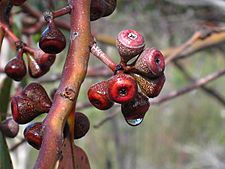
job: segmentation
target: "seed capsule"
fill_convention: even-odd
[[[28,123],[41,114],[46,113],[48,112],[51,106],[51,101],[46,92],[42,86],[36,83],[31,83],[24,89],[20,95],[13,96],[11,99],[11,107],[13,118],[17,123],[22,124]]]
[[[136,83],[133,77],[127,74],[118,74],[112,77],[112,78],[108,80],[108,88],[109,98],[114,101],[118,103],[123,103],[131,101],[136,96],[138,88]]]
[[[16,57],[12,59],[7,63],[4,70],[5,72],[8,76],[16,81],[21,81],[26,74],[27,70],[26,69],[25,63],[23,59],[18,57]]]
[[[75,115],[75,124],[74,131],[75,129],[74,134],[74,139],[79,139],[85,136],[87,132],[88,132],[90,127],[90,123],[88,118],[85,114],[78,112],[76,112]]]
[[[12,119],[14,118],[9,118],[5,120],[0,123],[0,129],[6,137],[12,138],[16,137],[19,131],[19,127],[18,123],[17,123]]]
[[[50,108],[52,104],[52,103],[46,91],[45,90],[40,84],[36,83],[30,83],[30,84],[26,86],[22,92],[22,95],[24,95],[29,98],[34,102],[35,102],[36,106],[36,109],[41,112],[47,112]]]
[[[53,54],[57,54],[61,52],[65,48],[66,44],[66,39],[62,32],[57,28],[53,21],[51,21],[48,26],[43,32],[40,39],[39,44],[40,48],[46,53]]]
[[[161,52],[158,50],[154,48],[146,48],[141,54],[138,58],[135,64],[135,67],[140,73],[149,78],[154,78],[159,76],[163,74],[165,67],[165,63],[164,58]]]
[[[91,1],[90,10],[90,20],[93,21],[94,21],[102,17],[105,17],[110,15],[111,14],[112,14],[116,7],[117,1],[115,0],[93,0]]]
[[[122,61],[127,62],[134,57],[139,54],[143,51],[145,45],[143,36],[137,31],[129,29],[125,30],[124,30],[119,33],[116,40],[116,46],[119,52]]]
[[[106,110],[112,107],[114,103],[112,100],[110,100],[108,93],[108,82],[104,81],[97,83],[91,86],[88,91],[88,97],[91,104],[97,108],[101,110]]]
[[[42,124],[41,122],[38,122],[31,124],[26,127],[24,131],[24,137],[27,142],[33,147],[38,150],[40,149],[42,141],[43,135],[43,129]]]
[[[140,124],[143,121],[145,114],[148,110],[150,106],[150,103],[147,97],[141,93],[139,92],[135,98],[132,101],[125,103],[121,105],[121,110],[123,115],[125,119],[129,125],[136,126]]]
[[[36,50],[33,56],[29,55],[28,56],[28,70],[31,77],[36,78],[40,77],[47,73],[50,69],[55,60],[56,55],[54,54],[48,54],[43,52],[43,51],[39,49],[37,50]]]
[[[145,78],[141,76],[136,74],[132,74],[133,78],[134,77],[138,84],[141,89],[141,90],[144,94],[150,98],[154,98],[154,97],[158,96],[162,89],[165,82],[165,75],[163,74],[155,79],[151,79]]]

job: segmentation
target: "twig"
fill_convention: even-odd
[[[93,43],[91,46],[91,53],[95,56],[107,66],[114,72],[116,67],[116,66],[115,62],[112,61],[109,56],[105,53],[98,47],[96,43]]]
[[[225,99],[215,90],[211,88],[204,85],[200,86],[200,88],[207,94],[213,97],[220,103],[224,106],[225,106]],[[193,82],[195,81],[194,78],[191,77],[185,69],[184,66],[175,61],[174,64],[183,74],[185,77]]]
[[[200,35],[198,39],[198,34],[195,33],[192,37],[191,39],[190,39],[182,45],[174,48],[169,48],[162,51],[162,52],[167,59],[166,59],[167,64],[172,61],[175,60],[183,58],[189,56],[194,53],[205,49],[206,48],[214,46],[221,43],[225,41],[225,34],[224,27],[220,27],[222,28],[216,28],[210,31],[211,30],[207,30],[206,32],[201,33],[201,37]],[[189,43],[192,42],[194,43]]]
[[[186,49],[197,40],[198,40],[201,35],[201,34],[199,31],[195,33],[191,38],[178,48],[174,50],[174,52],[169,56],[165,59],[165,63],[167,64],[176,58],[181,53]]]
[[[168,94],[169,95],[162,96],[156,99],[152,100],[151,104],[160,104],[164,102],[168,101],[177,97],[181,95],[185,94],[202,86],[224,75],[225,73],[225,69],[223,69],[219,71],[211,74],[205,77],[198,80],[194,83],[190,85],[179,90],[173,91]]]

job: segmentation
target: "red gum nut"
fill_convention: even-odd
[[[24,131],[24,137],[27,142],[33,147],[38,150],[40,149],[42,141],[43,133],[43,127],[41,122],[37,122],[27,126]]]
[[[21,124],[25,124],[31,121],[36,117],[43,113],[41,113],[35,110],[35,106],[36,106],[34,102],[30,99],[26,97],[17,96],[13,96],[11,100],[11,107],[13,119],[18,123]]]
[[[51,107],[52,103],[48,95],[45,90],[40,84],[36,83],[31,83],[25,87],[22,93],[22,95],[27,97],[30,98],[34,103],[35,101],[36,109],[40,112],[45,112],[49,111],[50,107]]]
[[[128,30],[124,30],[119,33],[116,40],[116,45],[120,55],[121,55],[121,59],[126,62],[135,56],[139,54],[143,51],[145,45],[144,43],[144,39],[142,35],[138,32],[134,30],[126,29]]]
[[[123,115],[126,120],[133,119],[143,119],[150,106],[150,103],[147,97],[141,93],[138,93],[136,97],[131,101],[123,104],[121,106],[121,110]]]
[[[5,120],[0,123],[0,129],[6,137],[13,138],[17,136],[15,135],[17,135],[19,131],[19,127],[18,123],[17,123],[11,118],[9,118]]]
[[[78,112],[76,112],[75,115],[75,124],[74,131],[75,129],[74,135],[74,139],[78,139],[84,137],[89,130],[90,127],[90,123],[88,118],[85,114]]]
[[[54,54],[48,54],[39,49],[34,53],[34,56],[29,56],[28,54],[28,59],[29,73],[31,77],[36,78],[40,77],[45,74],[49,71],[52,64],[54,63],[56,55]]]
[[[61,52],[65,48],[66,44],[66,39],[62,32],[55,26],[54,22],[50,22],[48,26],[43,32],[40,39],[39,44],[40,47],[44,52],[52,54],[57,54]]]
[[[37,50],[34,56],[34,58],[41,68],[43,70],[49,70],[53,63],[54,63],[56,56],[55,54],[50,54],[46,53],[41,50]]]
[[[141,54],[137,60],[135,64],[135,68],[145,75],[145,76],[150,77],[155,77],[159,76],[164,72],[165,66],[165,62],[164,57],[160,51],[155,48],[146,48]]]
[[[91,1],[90,10],[90,20],[93,21],[94,21],[102,17],[104,13],[105,9],[105,6],[103,2],[102,4],[102,0],[93,0],[95,1]]]
[[[104,12],[103,17],[105,17],[111,15],[114,11],[117,5],[117,0],[104,0],[105,5],[106,7],[104,8],[106,8]]]
[[[165,82],[165,75],[163,74],[160,76],[154,79],[145,78],[141,76],[136,74],[132,74],[133,78],[134,77],[138,84],[141,89],[141,90],[144,94],[150,98],[153,98],[158,96],[162,89]]]
[[[16,81],[21,81],[26,74],[26,68],[24,60],[21,58],[16,58],[16,57],[12,59],[7,63],[4,70],[5,72],[8,76]]]
[[[131,101],[136,96],[137,92],[138,89],[137,84],[132,76],[125,74],[118,74],[109,79],[108,84],[108,88],[109,98],[114,101],[118,103],[123,103]]]
[[[16,122],[20,124],[24,124],[29,122],[41,114],[48,112],[50,108],[52,103],[45,90],[40,84],[36,83],[31,83],[22,91],[21,95],[19,95],[12,97],[11,102],[11,108],[13,117]]]
[[[113,101],[109,99],[108,92],[108,82],[104,81],[97,83],[91,86],[88,91],[88,97],[91,104],[97,108],[101,110],[106,110],[112,107],[114,103]]]
[[[112,14],[115,9],[117,4],[116,5],[116,0],[93,0],[92,2],[91,0],[90,11],[90,20],[93,21],[94,21],[102,17],[105,17],[111,14]]]

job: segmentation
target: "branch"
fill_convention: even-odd
[[[205,93],[213,97],[220,103],[224,106],[225,106],[225,101],[224,99],[218,92],[211,88],[204,85],[200,87]],[[195,79],[191,77],[185,69],[183,65],[179,64],[178,62],[174,62],[174,64],[183,74],[186,78],[193,82],[195,81]]]
[[[63,143],[62,132],[66,121],[69,114],[76,103],[77,98],[81,85],[84,80],[87,70],[88,63],[90,51],[89,45],[91,36],[90,29],[90,0],[71,0],[70,4],[72,8],[71,11],[71,21],[70,42],[70,46],[65,65],[63,70],[62,77],[59,88],[56,93],[54,99],[52,106],[43,125],[44,127],[44,132],[43,139],[40,151],[34,169],[53,169],[56,162],[61,149]]]
[[[111,60],[111,58],[98,47],[96,43],[93,43],[91,46],[91,53],[95,56],[102,62],[107,66],[114,72],[116,67],[116,63],[115,62]]]
[[[12,7],[12,2],[8,0],[1,0],[0,3],[0,22],[3,23],[8,24],[9,22],[9,14]],[[5,34],[3,28],[0,28],[0,53],[1,51],[2,44],[4,37]]]
[[[189,56],[194,53],[216,45],[221,43],[225,42],[225,32],[224,27],[220,27],[222,28],[216,28],[210,31],[211,30],[206,30],[208,31],[208,35],[206,32],[207,37],[201,38],[203,37],[197,32],[187,41],[183,44],[179,46],[174,48],[170,48],[162,51],[162,52],[166,58],[167,65],[171,61],[183,58]]]
[[[211,74],[201,79],[200,79],[194,83],[186,87],[185,87],[182,89],[175,91],[170,92],[168,95],[160,97],[152,101],[151,104],[160,104],[164,102],[168,101],[177,97],[185,94],[202,86],[224,75],[225,73],[225,69],[222,69],[222,70]]]

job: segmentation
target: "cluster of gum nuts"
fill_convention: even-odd
[[[13,118],[9,118],[4,121],[0,124],[0,129],[4,134],[6,136],[12,138],[16,136],[18,132],[19,128],[18,124],[22,125],[30,122],[34,119],[42,114],[48,113],[51,107],[52,103],[50,98],[45,90],[40,84],[36,83],[31,83],[24,88],[21,92],[11,98],[11,109]],[[43,131],[44,127],[43,122],[35,122],[30,124],[25,128],[24,133],[24,137],[27,142],[36,149],[40,149],[42,141],[43,135]],[[75,122],[74,131],[75,129],[74,139],[79,139],[86,135],[90,127],[90,123],[88,117],[84,114],[76,111],[74,118],[75,118]],[[64,127],[63,136],[66,137],[69,133],[69,128],[67,122]]]
[[[124,117],[127,123],[132,126],[137,126],[143,121],[145,114],[148,110],[150,106],[149,98],[153,98],[159,95],[164,84],[165,80],[164,70],[165,68],[165,63],[164,58],[161,52],[155,48],[145,48],[144,37],[137,31],[128,29],[122,31],[118,34],[116,42],[116,46],[119,52],[121,60],[119,64],[116,66],[114,74],[111,78],[105,81],[102,81],[91,86],[88,91],[88,98],[92,105],[101,110],[106,110],[112,107],[115,102],[121,104],[121,110]],[[132,58],[134,61],[130,63],[129,62]]]
[[[42,33],[41,37],[39,41],[39,45],[40,49],[34,49],[29,47],[25,44],[21,42],[16,42],[17,49],[17,53],[16,57],[12,58],[6,65],[4,70],[7,75],[8,76],[16,81],[21,81],[25,76],[27,72],[27,67],[30,76],[34,78],[38,78],[42,76],[48,72],[53,64],[55,60],[57,54],[64,50],[66,46],[66,39],[62,32],[56,26],[53,19],[50,15],[46,15],[45,19],[47,22],[47,27]],[[40,115],[46,113],[50,110],[52,103],[49,97],[44,89],[40,84],[36,83],[31,83],[23,89],[23,91],[16,95],[11,98],[11,106],[12,114],[13,118],[9,118],[4,121],[0,124],[0,129],[4,134],[5,136],[13,138],[17,135],[19,128],[18,124],[26,124],[30,122],[35,118]],[[35,148],[39,149],[41,145],[43,134],[43,122],[35,122],[27,126],[24,131],[24,137],[29,144]],[[90,20],[93,21],[98,19],[109,15],[113,12],[116,6],[115,1],[111,1],[102,6],[101,0],[92,1],[91,6],[91,15]],[[76,111],[75,116],[75,122],[74,131],[75,129],[74,139],[79,139],[86,135],[89,129],[90,125],[88,117],[82,113]],[[23,4],[26,0],[13,0],[13,5],[19,6]],[[69,132],[68,124],[66,123],[63,134],[65,138]],[[23,57],[26,53],[28,66],[26,67]]]
[[[46,15],[45,18],[47,25],[46,29],[42,33],[41,37],[39,41],[39,45],[40,49],[33,48],[29,47],[21,41],[16,42],[17,51],[17,55],[8,62],[4,70],[8,77],[9,77],[16,81],[20,81],[24,78],[27,73],[27,68],[30,76],[34,78],[38,78],[42,76],[48,72],[53,64],[55,60],[57,54],[64,50],[66,46],[66,39],[62,32],[57,28],[51,15]],[[19,124],[26,124],[30,122],[35,118],[49,111],[52,103],[44,88],[40,84],[36,83],[31,83],[26,87],[22,91],[11,98],[11,106],[12,114],[13,118],[9,118],[5,120],[0,123],[0,129],[4,134],[6,136],[12,138],[16,136],[19,130]],[[106,1],[102,0],[92,0],[90,8],[90,21],[96,20],[102,17],[105,17],[109,15],[115,10],[116,6],[116,0],[110,0]],[[42,141],[43,133],[43,122],[35,122],[27,126],[24,131],[24,137],[27,142],[36,149],[40,149]],[[75,113],[75,122],[74,131],[75,129],[74,139],[79,139],[86,135],[89,129],[90,125],[88,117],[82,113],[78,112],[72,112]],[[26,0],[13,0],[12,3],[13,5],[18,6],[22,5]],[[66,122],[63,133],[64,137],[68,136],[69,130],[68,124]],[[27,57],[27,66],[23,58],[25,53]]]
[[[152,98],[158,96],[164,84],[165,80],[164,72],[165,66],[164,58],[160,51],[155,48],[145,48],[144,39],[139,32],[132,30],[124,30],[119,33],[117,39],[116,43],[121,59],[121,61],[115,68],[114,76],[105,81],[92,85],[88,91],[88,97],[93,106],[101,110],[105,110],[111,108],[115,102],[121,104],[121,111],[127,123],[133,126],[137,126],[143,121],[144,117],[150,106],[149,98]],[[16,57],[9,61],[5,67],[5,71],[8,76],[17,81],[21,81],[27,72],[25,63],[23,59],[23,54],[26,53],[28,57],[28,69],[31,77],[37,78],[48,72],[55,60],[56,54],[60,53],[66,46],[66,40],[63,34],[56,26],[52,18],[50,17],[46,18],[48,25],[42,34],[39,43],[40,49],[35,49],[29,48],[24,44],[19,44],[18,53]],[[42,86],[37,83],[31,83],[19,93],[11,98],[11,107],[13,118],[8,119],[0,124],[0,129],[7,137],[15,137],[19,129],[18,124],[25,124],[30,122],[36,117],[49,111],[52,104],[51,100]],[[28,125],[24,131],[24,136],[28,143],[32,145],[34,148],[39,149],[41,145],[43,133],[43,122],[38,122]],[[83,113],[75,112],[75,132],[74,139],[78,139],[82,137],[88,132],[90,125],[88,118]],[[102,14],[98,16],[93,12],[91,20],[95,20],[99,17],[106,16],[107,12],[102,12]],[[66,124],[64,128],[64,138],[68,133],[68,124]],[[14,1],[23,3],[24,1]]]
[[[6,65],[4,70],[8,77],[9,77],[16,81],[21,81],[25,76],[27,72],[25,61],[23,60],[24,52],[27,56],[28,70],[30,76],[34,78],[38,78],[42,76],[48,72],[53,64],[55,60],[57,54],[64,50],[66,46],[66,39],[62,32],[55,25],[54,21],[51,17],[46,19],[47,23],[46,29],[42,32],[41,37],[39,41],[39,45],[40,49],[30,48],[25,44],[21,42],[16,42],[17,49],[17,53],[16,57],[12,58]],[[4,134],[6,136],[12,138],[16,136],[19,129],[19,125],[26,124],[30,122],[34,119],[42,114],[48,113],[51,107],[52,103],[50,98],[45,90],[40,84],[36,83],[29,83],[22,91],[11,97],[11,104],[12,118],[9,118],[4,121],[0,123],[0,129]],[[37,122],[30,124],[25,128],[24,133],[24,137],[27,142],[33,147],[40,150],[43,136],[43,121],[41,122]],[[74,135],[74,139],[79,139],[86,135],[90,127],[90,123],[88,118],[85,114],[78,112],[72,112],[75,113],[75,123],[74,130],[76,131]],[[69,128],[67,122],[64,127],[63,136],[66,137],[69,133]]]
[[[38,78],[42,76],[48,72],[53,64],[55,60],[57,54],[64,50],[66,46],[66,39],[62,32],[58,29],[54,22],[54,20],[50,17],[46,17],[47,25],[46,29],[42,32],[41,37],[39,41],[39,45],[40,49],[34,49],[29,47],[25,44],[21,42],[16,42],[16,43],[18,50],[16,57],[12,58],[7,64],[5,67],[5,73],[11,78],[17,81],[21,81],[25,76],[27,72],[27,69],[23,58],[23,54],[25,53],[27,57],[28,69],[29,75],[34,78]]]

